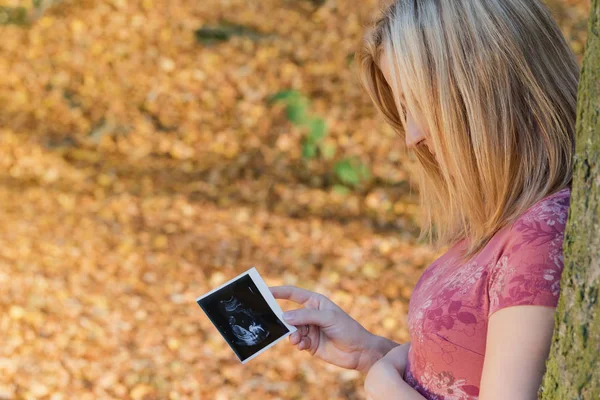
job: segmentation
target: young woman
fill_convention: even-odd
[[[439,243],[448,244],[450,249],[426,269],[412,293],[408,314],[410,342],[401,345],[372,334],[323,295],[290,286],[270,288],[276,298],[289,299],[305,307],[285,314],[287,320],[300,328],[290,339],[291,343],[332,364],[367,372],[365,391],[371,400],[388,399],[536,399],[550,346],[563,266],[562,245],[569,206],[579,68],[569,47],[546,7],[538,0],[394,0],[369,31],[357,58],[364,87],[383,116],[398,132],[419,163],[420,195],[426,218],[424,233],[429,234]]]

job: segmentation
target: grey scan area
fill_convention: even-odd
[[[234,295],[229,300],[221,300],[220,303],[224,314],[227,315],[227,320],[238,345],[249,346],[257,345],[266,339],[270,335],[264,323],[250,308],[244,306]]]

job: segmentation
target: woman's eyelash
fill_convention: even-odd
[[[400,107],[399,114],[400,118],[406,120],[407,112],[406,107],[405,107],[401,105]]]

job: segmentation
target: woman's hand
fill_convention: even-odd
[[[372,334],[325,296],[303,289],[292,286],[269,287],[275,298],[290,300],[296,303],[304,305],[304,308],[284,313],[284,319],[287,323],[297,326],[298,330],[291,335],[289,340],[301,350],[307,350],[313,355],[327,362],[343,368],[354,369],[365,372],[369,370],[374,363],[398,344],[387,339]]]
[[[364,387],[368,400],[379,400],[395,398],[406,400],[422,400],[425,398],[403,380],[404,372],[406,368],[410,343],[406,343],[393,349],[389,352],[372,366],[367,375],[365,382]]]
[[[401,377],[404,376],[405,369],[408,362],[408,355],[410,348],[410,342],[401,345],[396,347],[391,350],[382,357],[379,361],[386,363],[392,366],[397,372]]]

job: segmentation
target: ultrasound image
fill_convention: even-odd
[[[246,275],[217,291],[199,300],[198,303],[241,361],[243,361],[289,332],[288,328],[284,325],[274,313],[258,289],[250,276]]]

